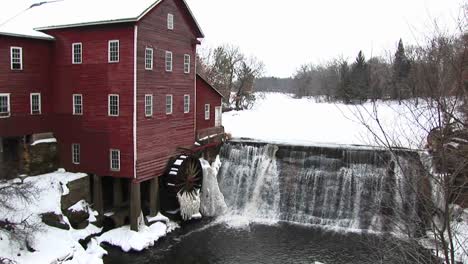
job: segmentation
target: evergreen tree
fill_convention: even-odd
[[[401,100],[410,96],[407,81],[410,70],[411,65],[409,60],[406,55],[402,39],[399,40],[399,41],[397,50],[394,57],[393,70],[393,88],[392,95],[393,99]]]
[[[361,51],[360,51],[352,68],[351,78],[351,82],[352,92],[351,97],[356,100],[364,101],[368,99],[369,93],[369,75],[368,66],[365,57]]]

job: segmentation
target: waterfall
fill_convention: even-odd
[[[281,221],[288,221],[306,224],[324,225],[344,228],[382,232],[404,233],[417,227],[405,225],[405,219],[418,217],[416,199],[414,190],[415,184],[408,178],[408,174],[413,175],[417,174],[408,155],[400,155],[396,157],[382,150],[341,148],[282,146],[256,143],[227,143],[221,150],[222,165],[218,175],[219,185],[231,214],[254,219],[258,218]]]

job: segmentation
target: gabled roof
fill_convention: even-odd
[[[214,87],[214,86],[209,83],[211,82],[209,82],[203,77],[199,74],[197,72],[197,79],[199,79],[205,83],[208,85],[206,86],[208,86],[217,93],[223,98],[224,98],[224,95],[215,88]]]
[[[53,39],[53,37],[40,31],[44,30],[84,26],[105,24],[129,22],[137,22],[156,6],[164,0],[53,0],[33,5],[16,16],[0,25],[0,34],[45,39]],[[199,37],[203,37],[203,34],[185,1],[181,0],[188,10],[199,33]]]

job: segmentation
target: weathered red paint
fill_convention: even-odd
[[[222,96],[206,81],[201,77],[198,74],[196,79],[197,101],[197,107],[196,126],[197,130],[200,130],[213,127],[215,126],[215,107],[221,106]],[[210,116],[209,120],[205,120],[205,104],[210,104]]]
[[[11,116],[6,118],[0,118],[0,137],[4,137],[33,134],[32,133],[50,132],[50,128],[49,117],[52,112],[52,99],[51,78],[49,69],[51,64],[52,52],[52,42],[44,40],[32,39],[4,36],[0,35],[0,93],[10,93],[10,110]],[[10,46],[22,47],[23,57],[23,70],[11,70],[10,59]],[[42,109],[41,115],[31,115],[30,106],[30,93],[41,93]]]
[[[0,93],[11,93],[12,117],[0,119],[0,136],[19,136],[52,131],[58,140],[61,164],[66,170],[83,172],[106,176],[133,178],[138,182],[162,175],[169,159],[176,154],[179,147],[191,148],[195,140],[195,110],[203,107],[206,102],[212,103],[212,115],[209,122],[205,122],[203,110],[201,111],[203,128],[214,125],[214,107],[220,105],[221,98],[209,88],[199,87],[199,104],[195,104],[195,63],[197,39],[203,36],[182,0],[164,0],[137,22],[87,26],[48,30],[44,32],[54,37],[53,41],[0,36],[0,54],[9,54],[10,46],[23,46],[24,70],[20,72],[10,71],[10,56],[0,56]],[[29,96],[30,92],[42,92],[42,116],[30,116]],[[120,101],[120,114],[117,118],[108,116],[108,94],[118,94]],[[108,63],[108,40],[119,40],[119,63]],[[111,171],[110,166],[110,149],[119,149],[121,153],[120,171]],[[83,98],[83,115],[73,115],[72,94],[81,94]],[[72,43],[82,43],[82,64],[72,64]],[[145,47],[152,47],[154,51],[153,70],[145,70]],[[152,117],[145,117],[145,94],[153,94],[154,113]],[[165,72],[165,50],[173,52],[173,72]],[[165,114],[165,97],[168,93],[173,95],[173,114]],[[72,164],[72,146],[80,143],[80,164]],[[136,41],[136,125],[134,123],[135,37]],[[167,30],[167,13],[174,14],[174,30]],[[184,54],[190,54],[190,73],[184,73]],[[184,95],[190,95],[190,113],[184,113]],[[136,154],[134,150],[134,128],[136,128]]]
[[[70,28],[46,31],[47,34],[54,36],[55,40],[53,49],[54,64],[52,69],[53,75],[54,107],[54,133],[58,141],[62,165],[69,171],[80,171],[100,175],[133,178],[133,72],[134,28],[132,24],[115,24],[89,27]],[[119,40],[119,63],[108,63],[108,40]],[[108,116],[108,94],[119,94],[119,117],[112,117]],[[121,153],[121,169],[117,172],[110,170],[110,149],[119,149]],[[76,42],[81,42],[83,47],[82,64],[72,64],[72,44]],[[83,94],[83,115],[73,115],[72,99],[73,94]],[[71,155],[71,145],[74,143],[80,144],[81,154],[81,162],[77,165],[72,163]]]

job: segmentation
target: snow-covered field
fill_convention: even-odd
[[[273,142],[281,142],[306,145],[313,144],[333,144],[381,146],[382,142],[376,139],[374,135],[363,124],[363,120],[370,125],[371,129],[376,132],[379,137],[383,139],[378,123],[370,117],[374,114],[374,106],[371,102],[358,106],[317,102],[314,98],[295,99],[291,95],[275,93],[257,94],[257,100],[252,110],[236,111],[227,112],[223,114],[223,124],[227,132],[235,138],[248,138]],[[431,112],[425,104],[414,105],[408,102],[401,104],[392,102],[377,102],[376,107],[379,119],[392,144],[396,146],[419,149],[424,146],[428,130],[434,127],[434,122],[430,120]]]

